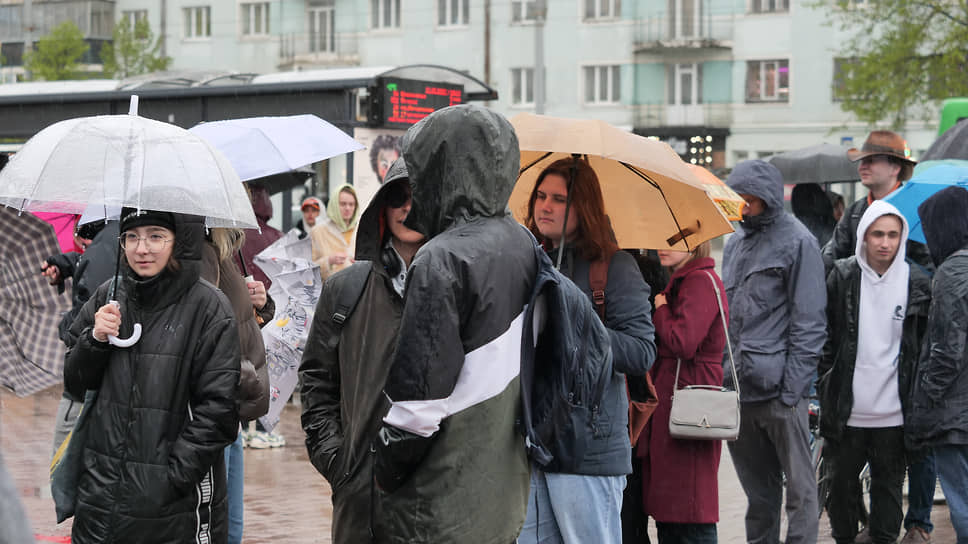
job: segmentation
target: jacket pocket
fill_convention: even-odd
[[[738,370],[742,386],[752,387],[753,391],[749,392],[741,392],[745,398],[750,392],[755,396],[771,396],[779,393],[783,379],[784,368],[786,363],[787,350],[785,342],[781,340],[747,340],[742,343]]]
[[[785,282],[785,270],[782,266],[768,264],[749,273],[745,278],[746,293],[750,298],[751,311],[771,313],[787,301]]]

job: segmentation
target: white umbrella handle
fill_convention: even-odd
[[[127,339],[121,339],[114,335],[108,335],[108,340],[110,344],[118,347],[125,348],[130,347],[137,343],[140,339],[142,328],[141,323],[135,323],[133,327],[133,334]],[[112,300],[108,302],[116,307],[120,307],[118,301]]]

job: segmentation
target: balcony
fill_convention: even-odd
[[[634,106],[634,125],[636,129],[655,128],[688,127],[729,128],[732,123],[732,104],[713,103],[709,104],[683,105],[652,104],[638,105]]]
[[[358,40],[356,34],[344,33],[337,33],[327,37],[321,33],[288,33],[280,36],[280,48],[279,69],[288,70],[305,67],[336,65],[355,65],[359,63]]]
[[[76,24],[85,38],[111,40],[114,21],[114,1],[102,0],[69,0],[54,2],[33,2],[30,19],[31,36],[34,41],[50,33],[54,27],[66,21],[71,21]],[[0,42],[23,42],[26,23],[24,19],[24,7],[22,3],[0,5]]]
[[[715,15],[689,19],[665,16],[647,17],[638,22],[635,29],[635,52],[653,52],[670,49],[687,50],[714,49],[731,49],[734,30],[734,20],[732,15]]]

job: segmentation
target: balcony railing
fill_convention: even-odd
[[[734,21],[732,15],[710,15],[687,21],[674,19],[664,16],[648,17],[640,20],[636,26],[635,40],[637,49],[680,48],[731,48],[734,30]]]
[[[309,65],[328,64],[354,64],[359,62],[358,40],[356,35],[347,33],[337,33],[328,37],[321,34],[299,33],[288,33],[280,36],[280,66],[287,66],[305,64]]]
[[[634,123],[636,128],[661,128],[691,126],[702,126],[712,128],[729,128],[732,123],[732,104],[724,103],[711,103],[688,106],[681,106],[661,104],[647,104],[634,106]]]
[[[50,33],[53,28],[66,21],[71,21],[76,24],[85,38],[111,39],[114,22],[114,2],[106,0],[70,0],[54,2],[33,2],[29,20],[31,27],[31,38],[36,40]],[[12,42],[23,41],[25,28],[24,7],[22,3],[0,5],[0,42]]]

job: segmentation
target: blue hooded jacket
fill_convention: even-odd
[[[730,308],[729,332],[740,382],[739,387],[742,402],[755,402],[779,398],[785,405],[793,406],[809,392],[826,337],[826,290],[823,263],[816,238],[795,218],[784,211],[782,175],[773,165],[757,160],[739,162],[727,180],[727,185],[738,193],[756,196],[764,202],[765,210],[755,217],[745,216],[740,229],[731,236],[724,249],[722,275]],[[732,380],[730,373],[725,372],[727,386]]]

